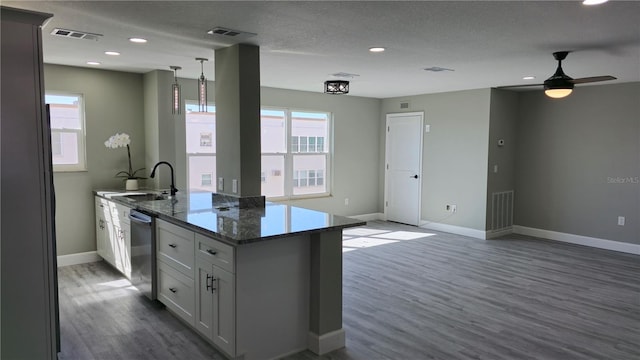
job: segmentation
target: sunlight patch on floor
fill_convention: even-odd
[[[415,240],[436,235],[436,234],[431,233],[404,231],[392,231],[367,228],[354,228],[343,231],[343,253],[355,250],[395,243],[401,241]]]
[[[96,284],[99,286],[109,287],[112,288],[116,288],[139,291],[138,290],[138,289],[133,286],[132,285],[127,279],[121,279],[117,280]]]

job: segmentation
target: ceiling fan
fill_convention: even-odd
[[[554,58],[558,61],[558,66],[554,74],[546,80],[545,80],[543,84],[530,84],[498,87],[501,88],[526,87],[531,86],[539,86],[543,85],[545,90],[546,95],[552,98],[563,98],[569,95],[573,91],[574,85],[588,83],[613,80],[618,78],[609,75],[589,77],[574,79],[565,74],[561,66],[562,61],[566,58],[570,51],[559,51],[553,53]]]

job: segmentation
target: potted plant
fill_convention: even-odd
[[[129,144],[131,140],[128,134],[124,133],[117,133],[112,136],[105,142],[105,146],[108,148],[114,149],[123,147],[127,147],[128,163],[128,171],[121,171],[116,174],[115,177],[123,178],[126,184],[125,187],[126,190],[138,190],[138,179],[145,179],[147,178],[135,175],[140,171],[144,170],[146,168],[141,168],[133,171],[131,159],[130,148]]]

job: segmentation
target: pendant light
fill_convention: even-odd
[[[178,84],[177,71],[182,68],[179,66],[169,66],[174,72],[174,82],[172,85],[172,114],[181,114],[181,94],[180,85]]]
[[[205,58],[196,58],[196,61],[200,61],[201,65],[201,75],[198,81],[198,98],[199,112],[207,112],[207,80],[204,75],[203,70],[203,65],[204,61],[209,61]]]

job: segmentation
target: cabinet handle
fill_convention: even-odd
[[[212,291],[213,285],[213,281],[211,281],[211,285],[209,281],[212,280],[213,280],[213,276],[206,274],[206,290],[208,291]]]
[[[177,289],[175,288],[169,288],[169,289],[172,293],[176,293],[177,291]]]
[[[212,276],[211,279],[211,293],[212,293],[218,289],[215,287],[214,286],[214,282],[215,282],[218,280]]]
[[[212,255],[216,255],[217,253],[216,251],[209,249],[207,249],[206,252]]]
[[[172,248],[176,248],[178,246],[175,244],[170,244],[168,245]]]

